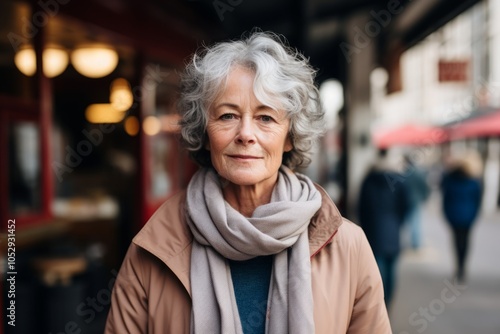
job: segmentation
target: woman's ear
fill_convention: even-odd
[[[290,134],[288,134],[286,139],[285,141],[284,148],[284,152],[290,152],[293,148],[292,140]]]
[[[208,151],[210,151],[210,144],[208,138],[207,138],[205,142],[204,148]]]

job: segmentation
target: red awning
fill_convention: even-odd
[[[378,148],[387,148],[393,146],[415,146],[439,144],[447,140],[448,137],[446,131],[439,127],[407,124],[403,126],[374,134],[373,141]]]
[[[496,112],[475,118],[463,121],[453,125],[448,128],[449,136],[451,140],[455,139],[470,138],[481,137],[496,136],[500,136],[500,111],[496,111]]]

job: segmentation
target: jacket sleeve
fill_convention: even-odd
[[[141,257],[141,251],[136,245],[132,244],[129,249],[125,257],[119,272],[113,289],[111,301],[111,306],[109,311],[105,328],[105,334],[126,333],[132,333],[137,334],[146,333],[148,325],[147,320],[147,295],[144,288],[142,276],[144,272],[143,267],[145,261]]]
[[[364,233],[362,233],[358,241],[358,246],[359,252],[358,259],[356,295],[351,320],[347,332],[349,334],[392,334],[388,315],[384,300],[382,280],[373,254]]]

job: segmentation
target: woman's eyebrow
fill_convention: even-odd
[[[215,108],[226,107],[234,109],[238,109],[239,107],[239,106],[233,103],[227,102],[220,102],[222,103],[218,103],[215,107]]]
[[[217,109],[222,107],[226,107],[232,109],[238,109],[241,107],[240,106],[234,103],[228,102],[221,102],[215,105],[216,110]],[[268,110],[277,114],[280,113],[276,109],[268,105],[261,104],[257,106],[256,109],[260,111],[264,110]]]
[[[257,108],[259,110],[264,109],[268,109],[273,110],[275,109],[268,105],[260,104],[262,105],[258,105]]]

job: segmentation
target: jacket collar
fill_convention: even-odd
[[[321,207],[316,214],[311,220],[308,230],[309,236],[309,244],[311,257],[315,256],[323,248],[332,241],[332,239],[343,221],[342,216],[328,194],[323,188],[316,184],[315,185],[319,192],[320,191],[322,198],[322,203]]]
[[[132,242],[155,256],[167,265],[179,279],[190,294],[190,277],[189,279],[191,248],[193,237],[185,220],[186,191],[185,190],[173,196],[162,205],[149,220],[139,233],[135,236]],[[316,185],[322,196],[322,206],[312,218],[308,229],[310,250],[311,257],[315,256],[320,250],[332,241],[332,239],[342,222],[342,218],[337,208],[324,189]]]

